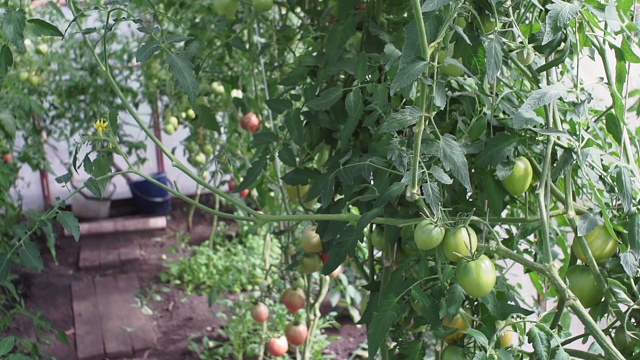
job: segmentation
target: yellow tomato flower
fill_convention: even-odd
[[[103,132],[107,129],[108,125],[108,123],[106,120],[102,119],[98,119],[94,124],[93,126],[96,130],[98,133],[98,135],[102,136]]]

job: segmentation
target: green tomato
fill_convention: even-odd
[[[322,242],[320,236],[316,232],[316,226],[308,226],[303,232],[300,242],[300,246],[302,250],[308,253],[318,253],[322,251]]]
[[[194,110],[192,109],[188,109],[186,112],[186,116],[187,118],[192,120],[196,118],[196,114]]]
[[[443,64],[440,65],[440,69],[442,73],[448,76],[454,77],[458,77],[464,75],[464,71],[462,67],[461,61],[460,59],[456,60],[451,58],[448,58],[444,60]]]
[[[529,187],[531,183],[533,175],[533,170],[529,161],[525,157],[519,156],[516,160],[513,168],[510,174],[505,178],[501,182],[506,191],[513,196],[517,197],[523,194]]]
[[[496,283],[496,275],[495,266],[491,260],[485,255],[480,255],[477,260],[464,261],[456,267],[456,276],[460,285],[468,295],[478,298],[484,297],[491,292]]]
[[[345,45],[346,49],[349,50],[358,52],[361,50],[363,35],[364,34],[360,31],[356,31],[348,40],[346,44]]]
[[[214,150],[213,146],[209,144],[205,144],[205,145],[201,147],[202,151],[205,155],[210,156],[213,154]]]
[[[479,20],[476,20],[476,27],[481,30],[484,34],[488,34],[492,32],[497,29],[501,29],[502,25],[501,23],[496,23],[489,15],[485,14],[481,14]]]
[[[187,143],[186,148],[189,153],[196,153],[198,150],[198,146],[196,142],[190,141],[191,142]]]
[[[37,54],[43,55],[47,54],[48,50],[48,45],[44,43],[40,43],[42,44],[37,45],[35,50]]]
[[[25,82],[28,81],[29,77],[29,73],[25,71],[23,71],[18,74],[18,77],[21,82]]]
[[[322,268],[322,262],[321,257],[317,254],[305,254],[300,261],[300,269],[303,273],[308,274],[314,273]]]
[[[272,8],[273,4],[273,0],[253,0],[252,3],[255,10],[260,13],[268,11]]]
[[[640,333],[633,330],[626,332],[623,326],[619,325],[616,330],[614,334],[613,340],[615,345],[620,351],[624,355],[632,355],[634,352],[638,344],[638,339],[640,339]],[[629,328],[626,330],[630,330]]]
[[[206,157],[204,153],[200,152],[199,152],[193,156],[193,160],[192,165],[197,166],[201,166],[205,164],[206,162]]]
[[[443,360],[463,360],[467,358],[465,353],[464,348],[461,347],[456,345],[448,345],[442,352],[440,359]]]
[[[223,86],[220,82],[214,81],[216,82],[212,82],[210,86],[213,93],[217,95],[221,95],[225,94],[225,90],[224,85]]]
[[[459,262],[463,257],[469,256],[475,252],[477,248],[477,236],[474,230],[467,226],[465,227],[458,227],[447,230],[442,244],[445,255],[451,262]]]
[[[32,86],[36,87],[40,85],[40,79],[38,76],[34,75],[30,75],[28,79],[29,82]]]
[[[428,220],[424,220],[418,224],[414,232],[414,240],[418,248],[422,250],[430,250],[437,247],[443,241],[445,234],[445,229],[435,224]]]
[[[176,127],[169,123],[165,124],[165,125],[163,129],[166,134],[171,135],[174,133],[175,133]]]
[[[173,126],[175,128],[177,128],[179,124],[178,118],[174,116],[170,116],[167,120],[167,124],[169,124]]]
[[[384,233],[384,232],[382,227],[376,227],[373,231],[371,235],[371,241],[374,248],[380,251],[383,251],[385,246]]]
[[[584,236],[588,246],[596,262],[601,262],[608,259],[617,252],[618,242],[615,238],[611,236],[604,225],[599,225]],[[577,241],[574,240],[572,247],[573,252],[580,261],[586,263],[586,257]]]
[[[230,19],[235,18],[235,14],[239,7],[239,0],[214,0],[213,7],[218,16],[225,16]]]
[[[585,308],[589,308],[600,303],[605,292],[597,286],[595,278],[591,270],[587,266],[581,265],[574,265],[567,270],[566,275],[569,284],[569,288],[574,295],[575,295]]]
[[[516,57],[516,58],[522,65],[526,66],[532,63],[535,58],[535,52],[532,48],[527,46],[527,47],[517,52]]]

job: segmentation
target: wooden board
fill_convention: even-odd
[[[133,238],[126,238],[121,241],[120,249],[119,247],[119,253],[120,263],[123,264],[129,263],[140,259],[140,249],[139,245],[135,242]]]
[[[128,306],[121,311],[125,316],[125,321],[124,325],[129,329],[129,334],[134,351],[137,355],[154,346],[157,338],[156,330],[151,321],[151,317],[142,313],[141,308],[136,304],[135,295],[139,290],[139,283],[136,274],[127,274],[117,276],[118,285],[122,293],[131,294]]]
[[[79,256],[78,265],[81,270],[90,269],[96,269],[100,267],[100,243],[95,241],[87,240],[81,240],[81,246]]]
[[[76,353],[79,360],[83,360],[100,359],[104,358],[104,353],[103,338],[100,323],[100,315],[98,311],[98,305],[93,281],[75,281],[71,283],[72,299],[72,304],[74,316],[76,347]]]
[[[107,240],[107,239],[101,241],[100,246],[100,267],[103,269],[119,267],[120,263],[119,251],[120,239],[116,238]]]
[[[113,358],[132,355],[132,346],[127,329],[123,325],[125,321],[123,309],[127,308],[129,304],[126,298],[134,295],[121,292],[114,277],[102,277],[94,280],[98,305],[101,321],[105,352],[106,357]]]

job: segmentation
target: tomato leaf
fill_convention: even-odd
[[[15,136],[17,129],[17,122],[10,110],[6,109],[0,111],[0,127],[2,127],[8,138],[12,139],[16,137]]]
[[[340,140],[343,148],[350,146],[350,139],[358,125],[360,119],[364,111],[364,107],[362,99],[362,94],[360,89],[356,88],[346,96],[345,104],[348,115],[347,121],[343,125],[340,134]]]
[[[465,155],[465,151],[457,142],[451,134],[446,134],[440,138],[439,157],[442,161],[446,171],[451,171],[454,177],[463,184],[467,190],[471,191],[471,187],[469,174],[468,165]]]
[[[49,219],[40,219],[36,222],[38,226],[44,234],[46,239],[46,244],[49,250],[53,257],[54,261],[57,265],[58,263],[56,255],[55,242],[55,238],[52,221]]]
[[[628,212],[632,211],[633,200],[633,185],[630,172],[627,166],[619,166],[616,177],[617,193],[620,197],[623,206],[624,212],[628,213]]]
[[[567,96],[567,91],[565,87],[561,84],[554,84],[549,86],[545,86],[540,89],[533,91],[529,96],[523,105],[519,108],[518,112],[525,113],[534,110],[542,106],[546,105],[559,98]]]
[[[638,51],[637,45],[634,43],[636,42],[631,43],[629,42],[627,37],[626,36],[622,38],[621,48],[620,48],[622,52],[623,52],[625,61],[631,63],[640,63],[640,56],[635,52]]]
[[[290,110],[293,106],[293,104],[291,100],[287,99],[269,99],[265,101],[265,103],[274,114],[281,114],[288,110]]]
[[[307,107],[313,110],[320,111],[329,109],[333,105],[342,97],[342,93],[343,89],[342,84],[339,84],[323,91],[316,97],[312,99],[307,102]]]
[[[488,346],[489,342],[485,335],[481,332],[478,330],[471,328],[467,328],[462,331],[462,333],[472,336],[474,340],[483,347],[485,348]]]
[[[425,200],[435,215],[440,213],[440,207],[442,200],[439,189],[436,183],[432,182],[422,184],[422,190]]]
[[[549,43],[563,28],[567,24],[578,15],[580,11],[580,7],[577,5],[561,1],[557,1],[552,4],[548,5],[546,9],[550,10],[546,17],[546,25],[544,28],[544,32],[542,45]]]
[[[56,216],[56,220],[60,223],[67,232],[73,236],[76,241],[80,240],[79,239],[80,233],[79,224],[77,219],[73,213],[68,211],[59,211]]]
[[[629,222],[627,226],[629,251],[633,253],[636,259],[640,259],[640,214],[636,213],[629,215]]]
[[[21,10],[9,10],[5,12],[2,17],[2,29],[6,38],[11,42],[18,48],[20,52],[25,52],[24,37],[24,29],[26,25],[26,16],[24,10],[20,9]]]
[[[577,236],[583,236],[593,230],[596,226],[600,225],[601,219],[590,212],[586,212],[578,217],[576,221],[577,225]]]
[[[243,190],[247,188],[255,182],[262,173],[267,167],[267,161],[266,157],[260,157],[252,163],[251,167],[247,170],[245,175],[242,181],[234,190],[234,192],[238,192]]]
[[[193,64],[181,54],[173,54],[169,53],[166,58],[169,68],[169,72],[172,72],[174,78],[184,90],[188,97],[191,104],[195,104],[197,93],[197,85],[194,71],[193,70]]]
[[[439,9],[449,4],[451,0],[435,0],[433,1],[427,1],[422,5],[421,10],[423,12],[431,12]]]
[[[453,283],[449,288],[446,293],[446,317],[452,319],[459,314],[459,311],[465,298],[465,292],[459,284]]]
[[[10,67],[13,65],[13,55],[9,46],[5,44],[0,47],[0,87],[3,86]]]
[[[502,42],[500,36],[490,36],[485,43],[486,55],[486,75],[489,82],[493,83],[501,68],[502,64]]]
[[[291,145],[284,143],[286,144],[283,144],[278,153],[278,157],[282,162],[284,164],[291,167],[296,167],[297,165],[297,159],[293,151],[290,146]]]
[[[397,131],[402,130],[417,123],[418,119],[421,114],[420,110],[417,107],[411,106],[404,108],[399,111],[392,114],[385,119],[383,123],[378,130],[378,134],[384,134]]]
[[[26,29],[28,32],[38,37],[43,36],[59,37],[63,37],[64,35],[56,26],[46,21],[39,19],[27,19]]]
[[[403,356],[402,359],[411,360],[420,360],[424,359],[425,351],[424,346],[423,348],[424,342],[422,339],[417,339],[402,345],[399,352]]]
[[[397,74],[391,82],[390,93],[392,95],[404,88],[414,83],[426,70],[427,66],[427,62],[420,59],[416,59],[411,62],[400,67]]]
[[[0,340],[0,355],[4,356],[8,354],[13,348],[15,344],[15,338],[12,336],[8,336],[1,339]]]
[[[607,278],[608,287],[610,291],[605,293],[608,298],[609,296],[613,297],[609,299],[611,303],[627,306],[634,306],[634,301],[630,297],[627,292],[625,286],[618,281],[610,278]]]
[[[6,254],[0,254],[0,282],[4,283],[6,279],[7,279],[10,272],[11,266],[12,261],[11,263],[10,257]]]
[[[27,267],[35,270],[39,272],[42,270],[43,263],[41,258],[40,253],[36,245],[32,241],[25,239],[22,244],[22,245],[18,250],[18,254],[21,261],[23,265]]]
[[[401,304],[402,298],[401,296],[413,283],[404,279],[404,268],[400,267],[393,272],[385,293],[381,294],[377,304],[370,304],[375,309],[370,323],[367,328],[369,358],[375,358],[381,345],[386,339],[388,333],[391,327],[396,324],[404,308]]]
[[[144,44],[139,47],[136,51],[135,55],[137,63],[142,63],[148,60],[156,53],[160,50],[160,44],[156,41],[152,41]]]
[[[540,325],[536,324],[537,325],[532,326],[527,333],[527,337],[529,341],[532,345],[537,357],[544,359],[548,358],[550,353],[551,341],[547,334],[540,329]]]
[[[475,159],[476,168],[483,168],[489,166],[496,166],[507,158],[510,157],[510,158],[514,157],[514,152],[519,140],[519,137],[505,133],[499,134],[486,140],[485,148],[479,153]]]
[[[637,277],[639,263],[638,258],[631,251],[627,251],[619,254],[621,264],[626,274],[632,277]]]
[[[496,350],[496,354],[498,357],[498,359],[505,360],[514,360],[513,356],[508,350],[500,348]]]

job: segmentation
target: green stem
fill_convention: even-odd
[[[187,227],[188,231],[191,231],[193,226],[193,215],[194,217],[196,207],[195,206],[191,206],[189,210],[188,217]],[[196,188],[196,192],[195,196],[194,201],[198,203],[201,195],[201,186],[197,184]]]
[[[425,120],[427,109],[428,85],[423,81],[419,81],[419,95],[417,105],[420,110],[420,115],[417,123],[414,128],[414,136],[413,153],[411,173],[411,186],[407,192],[407,196],[410,200],[414,200],[418,199],[420,194],[419,187],[419,168],[420,160],[422,135],[425,128]],[[417,26],[421,49],[421,54],[425,61],[429,62],[430,56],[430,51],[426,34],[424,21],[419,0],[411,0],[414,16]]]
[[[309,320],[308,336],[304,343],[303,360],[307,360],[311,359],[312,344],[314,343],[314,338],[319,326],[319,320],[321,316],[320,308],[322,303],[328,292],[330,282],[328,276],[320,275],[319,284],[319,290],[313,303],[308,312]]]
[[[214,241],[213,241],[217,233],[218,220],[219,218],[218,216],[214,214],[213,216],[212,227],[209,238],[210,243],[213,249],[213,247]],[[214,198],[214,209],[215,211],[219,211],[220,201],[218,196],[214,195],[213,194]]]

